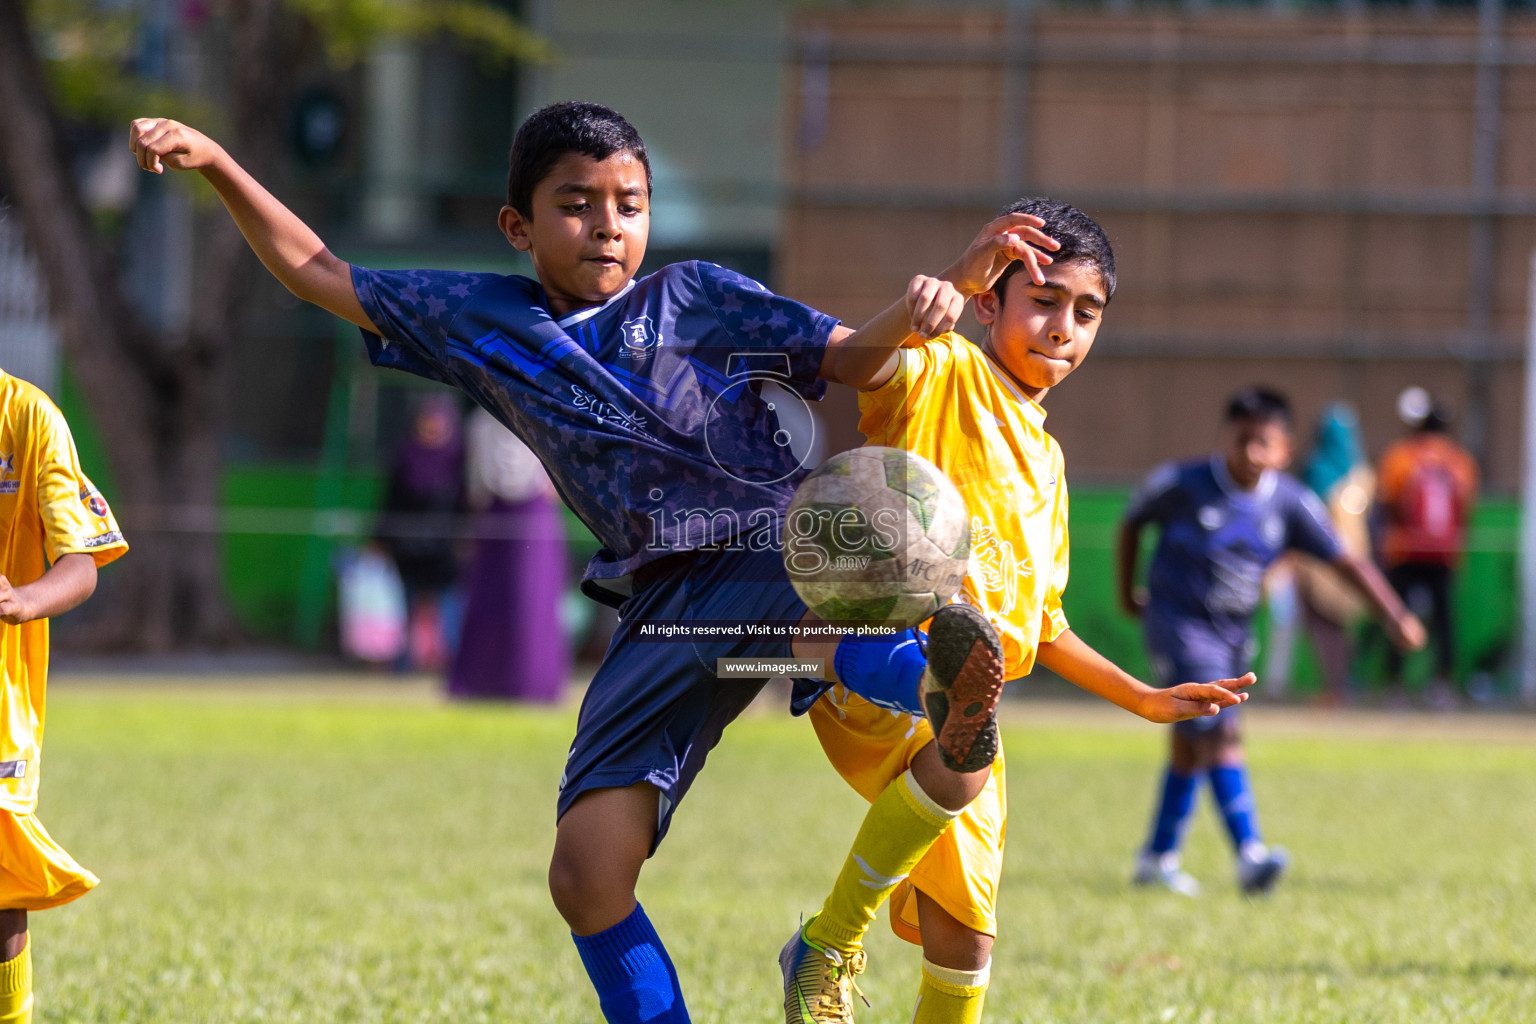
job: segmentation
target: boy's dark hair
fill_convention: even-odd
[[[601,161],[618,152],[630,152],[645,168],[647,193],[652,189],[652,174],[645,145],[638,132],[624,117],[608,107],[596,103],[568,101],[545,106],[528,117],[516,132],[509,155],[508,204],[526,217],[531,217],[531,195],[537,185],[564,155],[575,152]]]
[[[1288,430],[1292,427],[1292,410],[1288,399],[1278,391],[1256,386],[1246,388],[1238,392],[1229,400],[1224,417],[1225,422],[1251,421],[1259,423],[1278,422]]]
[[[1106,290],[1105,302],[1113,297],[1116,285],[1115,259],[1111,245],[1101,226],[1090,217],[1071,205],[1041,197],[1024,197],[1010,204],[1000,215],[1020,213],[1039,217],[1045,222],[1042,231],[1060,242],[1060,249],[1049,253],[1055,265],[1077,260],[1092,264],[1099,272]],[[1006,282],[1024,266],[1022,262],[1014,259],[1002,273],[993,288],[1001,300]]]

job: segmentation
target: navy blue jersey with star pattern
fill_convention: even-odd
[[[777,545],[783,511],[805,471],[790,444],[790,417],[781,423],[777,403],[821,399],[826,385],[816,376],[836,320],[711,263],[676,263],[632,283],[606,303],[555,319],[538,282],[524,277],[431,270],[377,271],[354,266],[351,276],[362,307],[383,336],[363,332],[371,362],[447,383],[464,391],[522,439],[540,458],[561,496],[604,546],[586,568],[586,592],[607,601],[627,594],[633,570],[662,556],[720,544]]]
[[[1160,524],[1161,534],[1148,575],[1148,630],[1153,629],[1152,619],[1174,628],[1180,621],[1207,623],[1232,644],[1246,644],[1250,622],[1260,603],[1264,573],[1285,550],[1296,549],[1331,563],[1343,551],[1323,504],[1301,482],[1284,473],[1267,471],[1253,491],[1243,491],[1232,479],[1220,455],[1205,460],[1162,466],[1149,475],[1133,497],[1125,517],[1130,525]]]

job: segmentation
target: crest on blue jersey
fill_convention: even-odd
[[[644,315],[624,322],[621,327],[624,350],[633,356],[642,357],[659,344],[659,335],[651,318]]]
[[[1269,515],[1264,518],[1261,529],[1265,543],[1276,548],[1282,547],[1285,539],[1285,526],[1279,515]]]

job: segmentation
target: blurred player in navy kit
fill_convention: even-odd
[[[1424,630],[1373,564],[1344,550],[1318,497],[1284,471],[1293,453],[1289,401],[1274,391],[1250,387],[1233,396],[1226,409],[1223,448],[1207,458],[1159,467],[1141,484],[1122,521],[1118,549],[1118,585],[1122,608],[1142,620],[1150,660],[1161,685],[1242,675],[1253,658],[1252,621],[1259,604],[1265,570],[1287,550],[1298,550],[1327,563],[1362,594],[1399,648],[1416,649],[1424,645]],[[1180,845],[1201,779],[1207,776],[1236,852],[1238,884],[1246,894],[1268,892],[1288,866],[1287,852],[1263,843],[1247,772],[1236,706],[1215,715],[1172,725],[1170,756],[1151,833],[1138,858],[1133,879],[1140,885],[1161,885],[1186,896],[1198,895],[1199,884],[1180,867]],[[1152,523],[1162,528],[1144,594],[1134,587],[1142,529]]]

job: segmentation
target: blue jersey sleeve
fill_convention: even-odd
[[[1180,466],[1175,463],[1168,463],[1154,469],[1142,482],[1133,494],[1123,518],[1129,525],[1140,526],[1150,522],[1165,523],[1172,513],[1178,498],[1179,490]]]
[[[1326,562],[1333,562],[1345,552],[1326,508],[1313,492],[1297,482],[1292,481],[1292,494],[1288,502],[1287,529],[1287,547],[1301,551]]]
[[[702,293],[732,345],[780,353],[787,358],[787,383],[807,399],[818,400],[825,394],[825,383],[818,375],[829,337],[838,320],[793,300],[776,295],[754,280],[713,264],[695,263]]]
[[[362,331],[370,360],[375,365],[397,369],[448,383],[445,367],[447,341],[450,327],[467,301],[486,285],[501,279],[500,275],[436,270],[379,271],[353,266],[352,279],[359,302],[381,334]]]

